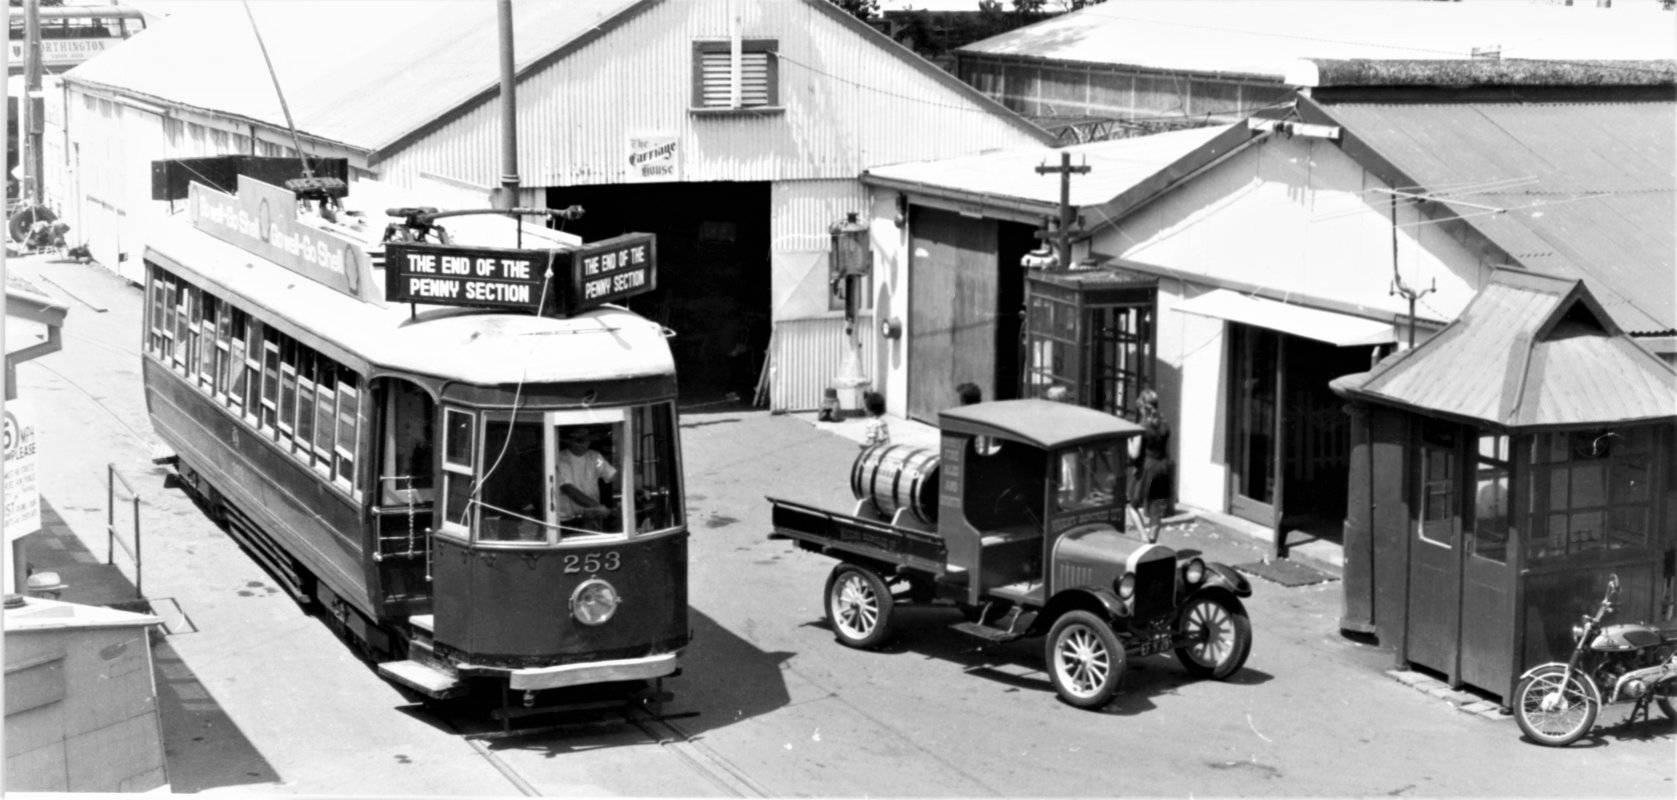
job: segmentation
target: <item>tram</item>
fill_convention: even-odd
[[[192,183],[186,210],[160,223],[145,248],[146,294],[143,377],[148,414],[182,483],[301,604],[321,614],[374,662],[383,677],[427,698],[501,695],[500,715],[562,709],[588,688],[625,688],[623,695],[666,700],[661,679],[677,674],[688,641],[687,550],[673,358],[662,327],[610,302],[656,283],[652,235],[632,234],[595,245],[525,249],[469,247],[451,243],[435,209],[393,209],[388,225],[352,225],[342,213],[296,213],[315,204],[286,189],[240,175],[235,195]]]

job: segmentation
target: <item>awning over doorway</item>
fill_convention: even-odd
[[[1312,339],[1343,347],[1348,346],[1382,344],[1397,341],[1393,324],[1344,314],[1256,297],[1225,289],[1217,289],[1176,305],[1176,311],[1255,326]]]

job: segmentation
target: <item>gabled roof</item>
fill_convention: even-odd
[[[1034,60],[1116,64],[1177,72],[1238,75],[1281,80],[1298,59],[1463,59],[1482,48],[1497,48],[1504,59],[1669,59],[1677,55],[1677,41],[1670,35],[1674,17],[1654,3],[1620,3],[1608,10],[1580,3],[1575,7],[1517,2],[1449,3],[1396,1],[1354,2],[1311,0],[1117,0],[1093,5],[959,48],[959,55],[997,55]]]
[[[1619,325],[1634,335],[1667,334],[1677,329],[1677,170],[1677,104],[1670,99],[1641,102],[1581,103],[1479,102],[1318,104],[1306,98],[1299,101],[1306,119],[1344,126],[1346,151],[1397,187],[1436,198],[1519,264],[1538,271],[1588,279],[1592,289]]]
[[[110,89],[284,128],[288,121],[273,87],[277,78],[299,132],[370,153],[373,163],[440,121],[452,120],[499,96],[498,33],[496,5],[482,0],[249,0],[261,39],[260,46],[242,2],[204,2],[188,4],[128,41],[64,74],[66,81]],[[660,0],[513,0],[515,71],[520,81],[624,24]],[[1046,141],[1049,135],[824,0],[799,0],[803,4],[833,16],[910,68],[996,111]],[[274,78],[263,63],[262,47],[273,61]]]
[[[1070,178],[1070,205],[1081,207],[1104,205],[1135,191],[1162,188],[1172,179],[1222,155],[1251,137],[1244,124],[1183,130],[1058,148],[1049,147],[1013,149],[974,156],[897,164],[865,170],[860,179],[866,184],[977,204],[1006,206],[1034,213],[1058,214],[1062,181],[1059,173],[1037,173],[1038,165],[1059,166],[1062,154],[1070,154],[1073,166],[1088,164],[1090,171]]]
[[[1138,434],[1143,430],[1139,425],[1111,414],[1066,403],[1039,399],[1019,399],[978,403],[945,409],[939,414],[939,427],[946,431],[1021,440],[1040,448],[1053,449],[1107,437]]]
[[[1481,421],[1509,428],[1562,427],[1677,418],[1677,368],[1631,341],[1609,318],[1582,281],[1500,268],[1458,318],[1422,345],[1384,360],[1369,373],[1335,380],[1338,389],[1363,399]]]

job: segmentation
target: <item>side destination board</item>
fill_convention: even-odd
[[[656,286],[656,235],[648,233],[630,233],[585,244],[579,249],[565,255],[570,261],[571,287],[563,305],[567,314],[613,302],[654,290]]]
[[[374,285],[370,262],[359,242],[301,223],[297,217],[297,199],[294,193],[241,174],[237,176],[238,194],[229,194],[196,182],[190,183],[187,216],[193,226],[205,233],[363,302],[383,305]]]
[[[543,304],[552,307],[557,286],[549,286],[544,298],[543,286],[556,251],[472,247],[426,243],[389,242],[385,246],[386,294],[388,301],[540,311]]]

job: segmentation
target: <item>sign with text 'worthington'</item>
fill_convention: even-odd
[[[543,287],[556,251],[470,247],[439,244],[390,242],[385,247],[386,296],[390,301],[540,311],[543,304],[552,305],[552,287],[544,294]]]

